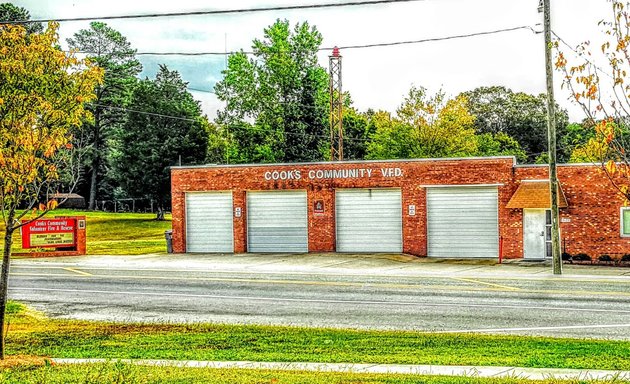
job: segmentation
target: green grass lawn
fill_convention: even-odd
[[[140,383],[223,384],[292,384],[296,383],[309,384],[426,384],[539,384],[542,382],[520,378],[506,378],[502,379],[492,378],[423,376],[409,375],[362,374],[318,372],[292,372],[261,370],[231,369],[209,369],[135,366],[127,364],[115,363],[113,364],[95,364],[76,366],[23,366],[12,369],[0,370],[0,382],[8,384],[36,384],[96,383],[100,384],[117,383]],[[543,383],[566,384],[597,383],[622,383],[622,381],[613,381],[559,380],[549,379]]]
[[[149,213],[114,213],[95,211],[82,211],[63,209],[58,209],[47,214],[45,218],[51,218],[55,216],[74,216],[83,215],[87,217],[87,254],[129,255],[152,253],[166,253],[166,246],[163,232],[171,228],[171,215],[166,215],[165,221],[155,221],[155,214]],[[13,252],[25,252],[21,247],[21,239],[20,234],[16,232],[14,236]]]
[[[397,331],[375,331],[243,325],[188,324],[119,324],[49,319],[18,307],[12,314],[6,348],[9,355],[31,355],[64,358],[108,358],[202,360],[361,363],[509,366],[555,368],[630,370],[630,342],[624,341],[591,340],[467,334],[433,334]]]

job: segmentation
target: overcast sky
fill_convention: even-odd
[[[415,2],[310,10],[265,12],[231,15],[214,15],[107,21],[109,25],[122,33],[139,52],[193,52],[250,50],[252,39],[262,37],[262,30],[279,18],[288,20],[292,23],[307,21],[318,28],[324,38],[323,47],[436,38],[524,26],[541,30],[542,16],[537,12],[538,0],[425,0]],[[342,50],[344,91],[349,91],[358,110],[370,108],[394,111],[412,84],[425,87],[434,92],[441,88],[451,96],[481,86],[503,85],[515,91],[537,94],[545,92],[544,53],[543,35],[523,29],[498,34],[392,47]],[[247,0],[218,1],[76,0],[19,0],[12,2],[29,10],[33,19],[63,18],[241,8],[296,4],[312,4],[318,1],[292,0],[251,1]],[[220,80],[225,64],[225,56],[179,57],[150,56],[140,55],[144,68],[142,76],[154,76],[161,62],[180,72],[210,118],[214,118],[221,105],[212,92],[215,83]],[[608,0],[552,0],[552,29],[566,41],[573,44],[588,40],[596,41],[601,34],[596,22],[609,15],[610,4]],[[569,110],[571,120],[580,121],[584,115],[567,100],[567,94],[560,86],[560,75],[555,73],[557,103]],[[63,46],[67,47],[66,39],[80,29],[89,28],[89,22],[63,22],[60,29]],[[320,64],[327,68],[329,52],[320,52]],[[348,0],[328,0],[325,2],[343,2]]]

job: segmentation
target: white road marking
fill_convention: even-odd
[[[457,330],[437,331],[429,331],[432,333],[468,333],[499,332],[524,331],[554,330],[573,329],[581,329],[604,328],[623,328],[630,327],[630,324],[587,324],[585,325],[555,326],[537,327],[506,328],[476,329]]]
[[[73,268],[68,267],[66,268],[62,268],[65,270],[78,274],[82,276],[94,276],[90,273],[89,273]]]
[[[299,302],[308,303],[341,304],[380,305],[404,306],[459,307],[484,308],[545,310],[546,311],[553,310],[579,312],[612,313],[630,313],[630,310],[615,309],[581,308],[538,306],[506,305],[473,304],[465,303],[436,303],[397,301],[359,300],[336,300],[316,299],[298,298],[264,297],[221,295],[214,295],[183,293],[155,292],[125,291],[97,290],[74,289],[52,288],[34,288],[8,287],[12,291],[27,291],[60,292],[77,293],[131,295],[143,296],[176,297],[239,300],[245,300],[275,302]]]
[[[345,273],[339,272],[324,272],[290,271],[256,271],[248,270],[244,273],[242,269],[221,269],[199,268],[184,269],[154,268],[137,268],[81,264],[77,263],[72,264],[64,263],[46,262],[46,265],[37,264],[29,264],[13,262],[11,268],[36,269],[62,269],[69,266],[89,270],[95,270],[141,272],[160,272],[177,273],[181,272],[190,273],[226,274],[249,275],[283,275],[316,276],[369,277],[377,277],[389,278],[393,277],[410,278],[423,278],[450,279],[454,277],[486,280],[537,281],[580,282],[613,283],[630,284],[630,272],[618,275],[564,275],[560,277],[554,276],[511,276],[490,274],[472,275],[461,274],[462,270],[452,271],[394,274],[385,274],[379,273],[371,274],[363,270]]]
[[[455,280],[467,282],[476,284],[480,284],[495,287],[502,288],[508,290],[512,290],[517,291],[521,289],[517,287],[512,287],[508,286],[485,282],[476,279],[462,278],[452,277],[453,280]]]

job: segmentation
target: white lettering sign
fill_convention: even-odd
[[[365,168],[352,168],[350,169],[323,169],[309,170],[306,175],[311,180],[334,179],[367,178],[371,178],[375,174],[373,169]],[[302,180],[302,172],[299,170],[283,170],[281,171],[273,170],[264,172],[263,176],[265,180],[269,181],[288,180]],[[401,168],[380,168],[379,175],[385,178],[401,177],[403,176],[403,172]]]
[[[301,180],[301,170],[292,170],[290,171],[268,171],[264,173],[264,177],[266,181],[277,180]]]

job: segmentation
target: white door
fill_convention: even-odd
[[[232,192],[192,192],[186,194],[186,252],[229,253],[234,252],[233,239]]]
[[[248,252],[270,252],[295,253],[308,252],[307,196],[305,191],[260,191],[260,192],[247,192],[247,218]]]
[[[523,209],[524,257],[526,259],[543,259],[551,256],[551,211],[543,209]]]
[[[427,226],[428,256],[435,257],[478,258],[490,258],[498,257],[499,238],[498,227],[498,187],[461,187],[439,187],[427,189]]]
[[[402,202],[400,189],[345,189],[336,191],[336,251],[341,252],[389,252],[398,253],[402,252]]]

